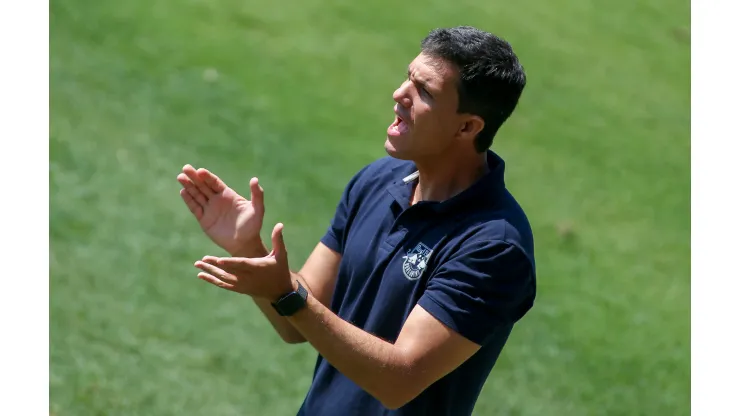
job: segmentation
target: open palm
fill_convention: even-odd
[[[220,178],[203,168],[197,170],[190,165],[184,165],[182,172],[176,177],[183,187],[180,192],[182,198],[199,223],[204,232],[212,241],[232,255],[236,255],[245,247],[260,241],[260,233],[264,216],[264,206],[263,191],[255,177],[250,181],[251,201],[246,199],[227,186]]]

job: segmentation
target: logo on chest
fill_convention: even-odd
[[[404,261],[402,265],[403,272],[406,278],[410,280],[418,280],[427,266],[430,257],[432,253],[432,249],[431,249],[422,243],[418,243],[413,249],[409,250],[405,256],[403,256]]]

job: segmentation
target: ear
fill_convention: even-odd
[[[483,129],[485,125],[484,120],[480,116],[474,115],[467,115],[463,118],[457,133],[460,139],[472,142],[476,137]]]

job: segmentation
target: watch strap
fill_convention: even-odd
[[[305,289],[298,280],[297,285],[297,290],[288,293],[272,304],[273,308],[277,311],[280,316],[290,316],[294,314],[299,310],[305,306],[308,293],[306,289]]]

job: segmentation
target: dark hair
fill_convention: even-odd
[[[495,134],[514,111],[526,83],[526,76],[523,68],[509,43],[493,34],[468,26],[434,29],[421,43],[421,49],[424,54],[441,59],[454,65],[459,72],[458,93],[459,101],[458,112],[474,114],[483,118],[485,126],[475,139],[475,147],[478,152],[483,152],[491,146]]]

